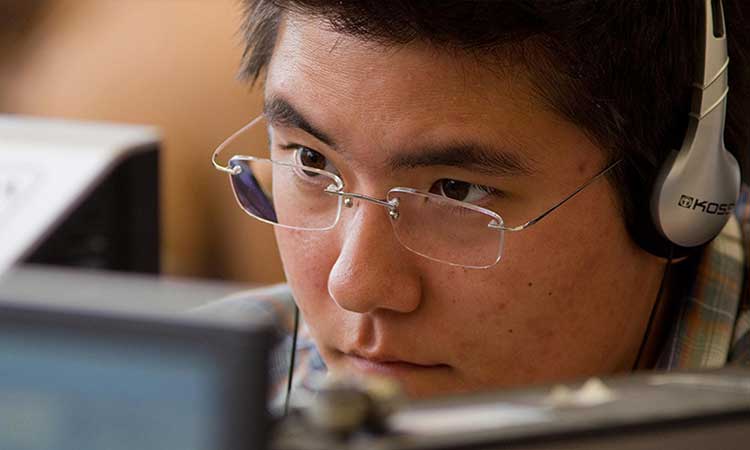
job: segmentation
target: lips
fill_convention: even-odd
[[[444,370],[450,367],[444,364],[440,364],[416,362],[383,353],[370,353],[354,351],[343,353],[343,354],[349,364],[359,371],[391,376],[397,376],[409,373],[433,370]]]

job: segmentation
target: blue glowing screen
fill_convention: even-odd
[[[51,333],[32,333],[12,330],[0,330],[0,450],[204,450],[220,447],[221,379],[216,363],[209,355],[180,346],[154,342],[147,339],[120,340],[88,338]]]

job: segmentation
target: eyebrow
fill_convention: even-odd
[[[534,170],[526,160],[516,153],[500,149],[496,149],[473,143],[457,143],[445,145],[431,145],[422,149],[408,152],[402,155],[394,156],[389,163],[393,170],[422,167],[437,166],[445,166],[461,168],[478,172],[490,176],[505,177],[527,175],[533,174]]]
[[[316,126],[300,112],[286,99],[276,96],[271,96],[264,101],[264,114],[270,123],[276,125],[300,129],[311,135],[331,148],[336,149],[336,145],[333,139],[326,133]]]
[[[526,160],[514,152],[492,148],[476,143],[459,142],[450,144],[430,145],[390,158],[388,164],[392,170],[412,169],[421,167],[444,166],[461,168],[478,172],[488,176],[505,177],[534,174],[534,170]],[[339,151],[334,140],[326,133],[316,126],[299,111],[287,100],[278,96],[269,96],[264,103],[264,114],[271,124],[300,129],[316,138],[334,150]]]

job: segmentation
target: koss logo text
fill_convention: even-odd
[[[681,195],[678,204],[678,206],[688,209],[695,210],[708,214],[721,215],[726,215],[731,213],[735,205],[734,203],[721,203],[710,202],[685,195]]]

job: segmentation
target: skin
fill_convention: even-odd
[[[275,229],[286,275],[310,332],[331,371],[378,374],[399,379],[410,396],[421,397],[554,381],[629,370],[633,365],[661,279],[664,262],[637,247],[626,232],[613,187],[602,177],[549,216],[525,231],[506,234],[502,260],[489,269],[467,269],[434,262],[408,251],[397,240],[384,207],[357,200],[352,208],[344,208],[338,226],[324,233]],[[504,192],[501,198],[483,199],[476,203],[500,213],[508,225],[518,225],[538,215],[598,173],[607,163],[604,152],[580,129],[556,115],[536,93],[526,71],[520,64],[489,68],[471,56],[440,51],[421,42],[390,48],[331,31],[325,22],[291,16],[284,19],[267,75],[265,99],[284,98],[336,143],[335,150],[304,130],[277,121],[270,132],[275,145],[303,145],[324,155],[346,183],[346,190],[381,198],[395,185],[430,191],[441,178],[491,186]],[[476,167],[429,166],[392,170],[389,160],[450,141],[478,142],[494,151],[511,153],[526,165],[530,173],[501,176],[486,176]]]

